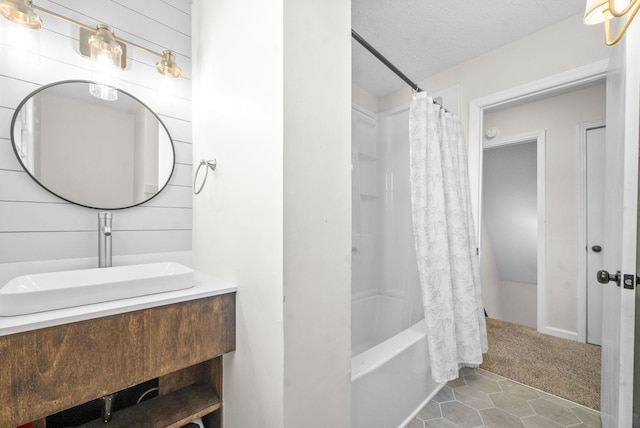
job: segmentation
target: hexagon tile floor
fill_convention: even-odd
[[[462,369],[460,378],[446,384],[406,427],[409,428],[569,428],[601,428],[599,412],[583,406],[526,386],[503,377],[481,369]]]

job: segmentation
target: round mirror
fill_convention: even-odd
[[[151,199],[164,189],[173,173],[175,153],[171,138],[165,126],[153,111],[137,99],[124,91],[117,90],[117,100],[103,100],[90,94],[90,86],[96,86],[90,81],[64,81],[41,87],[25,98],[16,109],[11,126],[11,137],[15,154],[25,170],[39,184],[54,195],[72,203],[91,208],[111,210],[126,208],[141,204]]]

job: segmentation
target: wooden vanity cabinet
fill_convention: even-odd
[[[222,409],[222,354],[235,350],[235,292],[214,296],[8,335],[0,337],[0,428],[12,428],[31,421],[37,421],[36,426],[42,428],[46,416],[152,379],[159,378],[159,396],[114,414],[108,426],[98,419],[85,427],[181,427],[194,419]]]

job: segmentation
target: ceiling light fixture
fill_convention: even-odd
[[[587,0],[584,17],[584,22],[588,25],[604,23],[605,33],[605,43],[609,46],[615,45],[621,40],[625,32],[640,9],[640,0]],[[612,39],[611,30],[611,24],[612,18],[621,18],[626,16],[626,19],[616,36]]]
[[[36,29],[41,28],[43,24],[41,18],[33,11],[35,9],[73,24],[80,27],[80,54],[94,59],[93,48],[103,53],[95,55],[111,55],[114,64],[121,69],[126,69],[126,45],[131,46],[149,53],[160,58],[156,66],[157,71],[162,74],[174,78],[179,78],[182,72],[176,61],[174,53],[168,50],[158,52],[135,43],[116,37],[111,29],[105,25],[101,24],[96,27],[92,27],[63,15],[36,5],[30,0],[0,0],[0,14],[12,22],[27,28]],[[116,45],[120,46],[121,50],[119,63],[116,63],[117,51]]]

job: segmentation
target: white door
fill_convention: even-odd
[[[604,221],[604,188],[605,170],[603,160],[605,156],[605,127],[587,129],[586,136],[586,165],[587,177],[586,182],[587,196],[586,201],[587,219],[586,223],[587,227],[586,239],[587,267],[587,342],[592,344],[601,345],[602,331],[602,285],[597,280],[596,276],[598,271],[603,269],[603,250],[602,246]]]
[[[607,118],[605,166],[605,234],[603,244],[603,267],[613,276],[617,270],[622,272],[621,287],[612,282],[603,285],[603,314],[601,404],[603,428],[632,427],[633,393],[634,334],[635,291],[624,286],[634,287],[636,275],[637,217],[639,117],[640,111],[640,20],[636,20],[630,27],[621,43],[613,47],[607,79]]]

